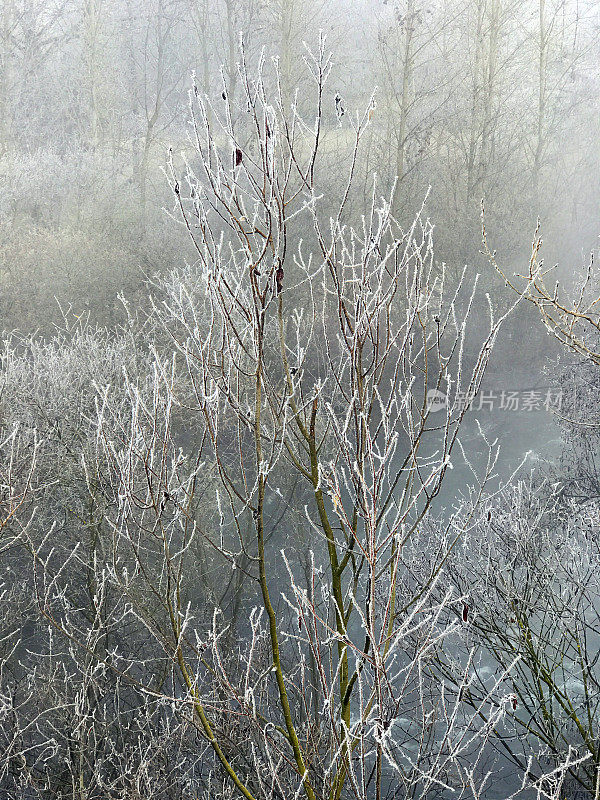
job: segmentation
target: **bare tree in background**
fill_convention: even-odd
[[[525,299],[536,308],[547,331],[562,344],[591,364],[600,366],[600,347],[598,341],[600,330],[600,294],[595,282],[593,252],[583,273],[576,281],[574,289],[570,292],[560,287],[560,282],[556,279],[549,287],[547,277],[556,267],[546,268],[540,256],[542,241],[538,224],[527,269],[524,274],[512,273],[497,260],[496,254],[490,247],[484,222],[483,229],[483,251],[492,266],[516,296]]]

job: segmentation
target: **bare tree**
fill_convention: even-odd
[[[549,764],[562,765],[571,752],[578,756],[567,772],[571,781],[594,796],[598,790],[598,720],[599,678],[597,664],[598,606],[598,510],[597,503],[587,503],[584,509],[573,501],[563,502],[555,484],[522,479],[489,500],[464,537],[448,571],[457,587],[466,596],[469,609],[469,639],[482,646],[483,655],[474,670],[474,678],[464,700],[478,709],[492,682],[511,668],[503,689],[507,694],[507,718],[495,731],[498,749],[521,770],[541,777]],[[447,657],[441,663],[443,676],[452,681],[452,659]]]
[[[536,307],[548,332],[569,349],[595,365],[600,364],[600,355],[597,336],[600,332],[600,321],[599,310],[600,297],[595,286],[595,277],[593,273],[594,258],[592,253],[587,267],[578,281],[571,295],[560,287],[559,281],[555,281],[552,288],[548,288],[546,276],[555,268],[544,268],[543,261],[539,258],[542,245],[539,222],[532,246],[531,256],[525,274],[509,274],[507,269],[496,260],[496,253],[490,249],[484,221],[483,226],[483,250],[491,265],[515,294],[525,299]]]
[[[266,92],[263,61],[251,75],[242,53],[239,79],[247,107],[245,123],[235,125],[196,90],[192,95],[194,155],[189,154],[185,182],[172,162],[169,174],[179,219],[193,240],[197,263],[156,282],[153,321],[157,343],[148,375],[98,389],[95,452],[84,457],[90,494],[103,496],[103,548],[89,561],[93,620],[72,615],[64,580],[80,549],[57,561],[49,538],[33,544],[38,603],[45,617],[87,656],[197,727],[231,785],[244,797],[379,798],[396,792],[423,798],[436,788],[456,789],[464,796],[481,797],[490,776],[482,764],[489,737],[506,716],[508,700],[502,692],[511,664],[473,708],[463,698],[474,677],[472,655],[463,662],[462,690],[451,698],[431,671],[438,650],[462,629],[466,599],[445,584],[445,565],[475,513],[494,462],[493,454],[472,500],[471,514],[442,524],[443,539],[425,574],[416,569],[424,557],[422,536],[446,476],[460,452],[459,430],[468,406],[459,398],[476,394],[503,316],[496,318],[489,304],[489,331],[475,350],[467,332],[477,287],[451,283],[433,259],[431,224],[422,216],[404,233],[392,214],[392,198],[374,191],[371,205],[357,221],[348,218],[358,151],[370,112],[347,117],[354,142],[346,184],[332,216],[324,216],[319,186],[321,126],[330,62],[323,45],[305,58],[314,86],[314,112],[307,118]],[[238,625],[238,647],[223,647],[229,623],[215,598],[200,590],[195,577],[205,571],[226,591],[238,569],[247,573],[244,591],[253,611]],[[453,394],[435,418],[432,397]],[[310,546],[299,548],[294,537],[299,527]],[[91,645],[100,628],[103,646]],[[118,636],[131,621],[131,635]]]

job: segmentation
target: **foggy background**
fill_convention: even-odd
[[[501,263],[513,272],[525,263],[539,216],[546,264],[560,263],[560,279],[582,268],[597,243],[598,208],[600,11],[597,3],[584,0],[472,0],[461,2],[300,0],[204,2],[200,0],[3,0],[0,9],[0,286],[3,328],[46,332],[61,317],[55,299],[78,314],[88,310],[95,321],[111,324],[120,318],[115,294],[144,298],[143,275],[166,270],[184,257],[177,229],[162,211],[173,204],[162,172],[171,147],[176,161],[188,143],[188,94],[194,73],[199,89],[215,103],[229,102],[233,116],[239,115],[238,41],[243,34],[250,61],[266,46],[266,57],[279,59],[283,92],[291,98],[300,76],[305,43],[314,47],[321,29],[333,54],[333,71],[327,87],[323,149],[335,164],[336,151],[348,144],[348,129],[338,127],[333,96],[338,92],[348,115],[366,104],[374,91],[377,105],[361,149],[359,168],[368,197],[373,171],[383,187],[397,175],[396,212],[402,223],[409,223],[427,195],[427,212],[436,226],[436,258],[458,271],[466,262],[492,285],[494,279],[480,255],[480,202],[485,199],[488,233]],[[521,347],[513,349],[512,358],[530,363],[545,345],[526,327]]]
[[[501,314],[516,298],[482,250],[482,202],[488,243],[505,275],[526,274],[536,233],[544,239],[540,257],[567,293],[575,290],[591,261],[594,288],[600,219],[600,4],[594,0],[30,0],[0,0],[0,309],[3,347],[0,359],[0,420],[6,445],[13,424],[26,431],[25,446],[6,461],[27,471],[29,454],[39,448],[35,495],[27,509],[27,554],[0,539],[2,565],[0,646],[0,799],[181,800],[230,796],[213,790],[206,759],[171,706],[145,708],[139,738],[165,748],[152,791],[134,790],[111,761],[115,753],[136,765],[140,749],[135,726],[113,729],[122,690],[109,670],[99,675],[68,641],[56,646],[38,615],[40,576],[29,568],[30,553],[58,542],[43,565],[56,568],[57,617],[93,638],[101,559],[107,558],[119,496],[112,464],[102,473],[95,427],[104,413],[125,441],[134,404],[129,380],[138,380],[151,408],[154,348],[170,357],[175,349],[149,296],[171,299],[172,275],[195,276],[196,252],[178,213],[174,179],[194,204],[192,173],[201,171],[190,118],[195,92],[207,101],[207,122],[224,116],[250,149],[253,145],[239,68],[241,38],[249,65],[276,60],[282,106],[312,114],[304,58],[324,33],[333,63],[324,93],[317,177],[322,194],[320,214],[336,214],[355,135],[349,120],[369,109],[346,213],[355,225],[370,208],[374,182],[383,196],[395,182],[393,216],[407,230],[420,210],[433,226],[434,262],[457,286],[464,267],[468,281],[479,275],[479,292],[465,358],[475,359],[489,320],[485,292]],[[512,534],[552,518],[545,550],[532,535],[526,554],[547,577],[556,563],[590,567],[580,607],[556,590],[578,624],[594,611],[585,642],[591,652],[588,744],[599,769],[597,644],[599,607],[592,554],[568,549],[585,526],[571,511],[587,507],[598,518],[598,362],[576,358],[547,333],[536,307],[522,301],[500,333],[483,383],[483,391],[561,391],[563,415],[542,407],[513,411],[477,405],[465,417],[462,433],[465,458],[456,457],[433,507],[441,522],[418,530],[432,541],[461,503],[470,502],[475,472],[484,471],[491,441],[500,447],[487,492],[512,482],[481,511],[483,525],[448,568],[448,580],[468,595],[472,571],[485,568],[470,561],[494,519],[510,561]],[[239,574],[254,567],[230,563],[199,547],[189,553],[184,587],[203,626],[215,604],[232,622],[225,649],[234,662],[247,610],[257,601],[256,585]],[[134,642],[142,666],[167,696],[181,699],[186,688],[173,675],[174,654],[157,648],[126,614],[115,625],[89,645],[93,657]],[[290,496],[269,499],[272,586],[287,576],[276,560],[282,542],[296,548],[308,566],[309,530],[298,511],[309,501],[283,469],[277,479]],[[184,369],[179,389],[188,404],[174,411],[174,442],[186,452],[201,452],[206,440]],[[190,515],[213,530],[224,525],[211,453]],[[492,785],[475,800],[504,799],[518,784],[513,762],[502,751]],[[518,612],[482,589],[481,614],[506,631]],[[556,713],[559,743],[579,738],[574,718],[561,707]],[[87,554],[65,579],[60,552],[71,555],[82,541]],[[388,781],[385,797],[446,798],[446,793],[402,794]],[[311,229],[305,218],[294,224],[290,252]],[[484,671],[497,655],[489,639],[478,657]],[[126,688],[127,715],[142,708],[134,689]],[[36,751],[44,737],[60,742],[51,756]],[[516,758],[527,754],[527,734],[514,737]],[[113,587],[101,601],[120,610],[121,598]],[[558,752],[542,738],[539,760]],[[549,642],[567,618],[559,612]],[[154,761],[139,756],[154,781]],[[150,567],[160,562],[160,548],[149,556]],[[158,518],[175,494],[165,493]]]

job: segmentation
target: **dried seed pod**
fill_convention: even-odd
[[[276,272],[275,276],[277,295],[282,291],[283,286],[284,272],[280,262]]]

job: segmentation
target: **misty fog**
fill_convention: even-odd
[[[596,261],[600,231],[600,3],[592,0],[0,0],[0,800],[296,800],[447,800],[598,800],[600,792],[600,283]]]

